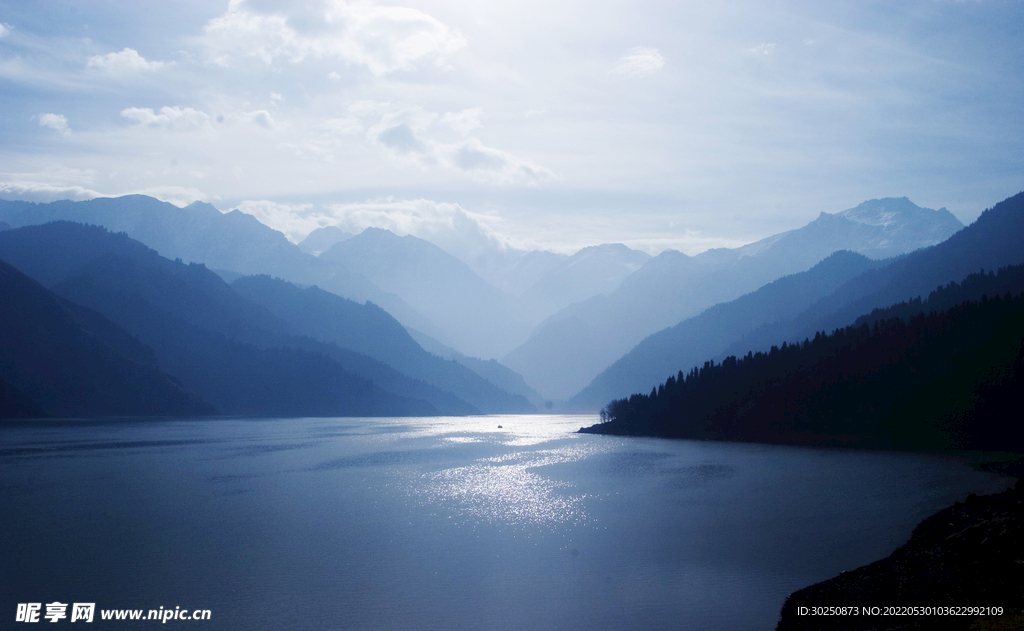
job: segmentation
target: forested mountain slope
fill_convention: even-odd
[[[35,416],[77,417],[100,416],[190,416],[216,413],[214,407],[188,391],[180,381],[162,371],[152,350],[102,315],[61,298],[4,261],[0,263],[0,418]]]
[[[943,311],[932,311],[930,301],[895,305],[888,311],[876,312],[859,323],[794,344],[714,362],[673,377],[647,395],[637,395],[611,402],[602,414],[608,422],[588,428],[589,432],[812,445],[839,445],[883,448],[1020,450],[1024,445],[1024,426],[1007,420],[1024,380],[1024,272],[1019,267],[1001,270],[997,276],[972,278],[959,285],[948,285],[933,296],[939,308],[985,285],[1011,289],[1015,292],[959,303]]]

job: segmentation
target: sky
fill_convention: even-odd
[[[619,242],[654,254],[669,248],[693,254],[712,247],[733,247],[804,225],[823,212],[839,212],[872,198],[907,196],[921,207],[947,208],[966,223],[1024,186],[1024,1],[756,2],[489,0],[381,2],[234,0],[230,2],[0,1],[0,198],[44,201],[144,193],[182,206],[200,199],[224,211],[239,208],[298,241],[315,228],[334,224],[354,232],[371,225],[430,239],[466,260],[495,248],[542,248],[568,253],[594,243]]]

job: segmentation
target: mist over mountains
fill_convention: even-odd
[[[768,327],[793,318],[866,271],[893,264],[879,259],[940,242],[963,226],[946,210],[921,209],[905,198],[875,199],[838,214],[823,214],[806,226],[735,249],[710,250],[694,257],[668,250],[655,258],[620,244],[602,244],[580,250],[571,256],[539,251],[495,253],[493,260],[467,264],[428,241],[371,227],[356,236],[331,226],[315,230],[298,246],[246,213],[224,213],[199,202],[182,209],[144,196],[48,204],[0,201],[0,220],[16,229],[1,234],[8,236],[6,253],[17,259],[11,262],[65,298],[99,311],[153,348],[163,367],[222,413],[245,413],[239,394],[229,395],[198,385],[201,369],[182,352],[174,353],[171,330],[178,344],[206,342],[237,359],[289,349],[290,361],[310,361],[303,353],[320,354],[339,380],[342,372],[396,398],[416,413],[528,412],[549,407],[551,399],[569,399],[568,409],[595,409],[709,354],[718,355],[744,337],[778,334]],[[19,227],[60,219],[98,224],[126,235],[91,234],[52,245],[45,265],[28,254],[36,245],[11,246],[30,233]],[[718,303],[705,315],[687,320]]]
[[[877,317],[864,315],[903,301],[918,302],[932,291],[931,308],[951,308],[955,303],[938,299],[935,288],[973,278],[956,293],[957,301],[980,300],[983,294],[996,295],[1007,291],[1018,292],[1022,288],[1013,284],[1018,276],[1001,274],[1001,284],[977,279],[978,269],[992,270],[1024,263],[1024,253],[1019,246],[1024,237],[1024,193],[1005,200],[982,214],[977,221],[941,243],[890,260],[872,261],[847,252],[838,252],[805,273],[788,276],[729,303],[723,303],[648,338],[606,370],[570,402],[577,409],[597,410],[604,402],[639,392],[644,393],[675,371],[685,371],[704,362],[763,351],[786,342],[793,344],[825,332]]]
[[[237,291],[202,265],[169,260],[123,234],[114,235],[99,227],[63,222],[11,230],[0,234],[0,257],[53,289],[62,298],[98,311],[151,349],[160,366],[219,413],[264,416],[408,415],[528,412],[534,409],[524,398],[510,395],[459,364],[427,356],[390,316],[374,305],[358,305],[326,292],[258,279],[240,282],[250,295],[259,294],[284,314],[302,312],[307,319],[292,323]],[[466,402],[451,391],[417,379],[371,357],[329,341],[330,331],[322,332],[319,340],[297,332],[315,332],[316,309],[308,309],[310,302],[332,311],[334,325],[351,332],[364,345],[383,338],[388,344],[376,344],[397,363],[403,352],[419,354],[407,362],[423,363],[435,382],[443,382],[474,398],[474,403]],[[287,302],[311,295],[298,307]],[[279,293],[274,298],[264,286],[269,285]]]
[[[740,337],[763,325],[795,317],[820,299],[830,294],[847,281],[869,270],[887,264],[844,250],[831,255],[807,271],[785,276],[733,301],[718,304],[695,316],[649,336],[603,371],[568,402],[569,409],[591,411],[599,409],[612,399],[626,397],[637,392],[646,392],[670,374],[683,368],[699,365],[710,358],[716,358]]]
[[[610,294],[597,296],[565,308],[539,325],[527,342],[504,357],[501,361],[519,372],[544,395],[551,398],[568,398],[586,386],[592,379],[647,336],[697,314],[718,303],[732,300],[786,275],[804,271],[840,249],[875,256],[891,256],[938,243],[963,227],[949,211],[921,209],[905,198],[870,200],[853,209],[835,215],[824,213],[803,228],[782,233],[736,249],[713,249],[692,257],[676,251],[664,251],[627,278]]]
[[[357,236],[337,243],[320,256],[321,260],[337,263],[368,278],[383,290],[397,295],[441,329],[438,340],[452,345],[472,356],[495,357],[512,348],[529,334],[529,326],[522,316],[515,300],[480,277],[463,262],[435,245],[411,235],[400,237],[389,231],[375,228],[368,228]]]

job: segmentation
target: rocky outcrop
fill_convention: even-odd
[[[979,497],[974,495],[929,517],[916,527],[909,541],[886,558],[793,593],[784,603],[777,631],[954,629],[989,630],[1024,629],[1024,484],[1023,480],[1003,493]],[[911,608],[937,607],[942,610],[924,616]],[[1003,608],[1000,615],[992,608]]]

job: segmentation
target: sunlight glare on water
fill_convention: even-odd
[[[470,464],[421,474],[408,480],[407,489],[419,502],[449,511],[464,520],[494,524],[552,526],[560,524],[581,525],[589,519],[583,504],[586,495],[574,493],[572,483],[552,480],[532,470],[542,466],[578,461],[602,450],[602,446],[595,442],[579,443],[575,429],[596,422],[594,416],[488,416],[465,419],[436,419],[415,429],[411,434],[439,438],[449,443],[460,444],[487,442],[516,447],[515,451],[499,456],[479,458]],[[529,448],[566,440],[570,443],[542,450]]]
[[[530,416],[514,415],[495,415],[475,417],[436,417],[417,425],[409,434],[416,436],[426,436],[440,437],[450,442],[479,442],[485,435],[488,442],[499,442],[506,445],[517,447],[529,446],[565,438],[581,427],[595,424],[599,419],[594,415],[563,416],[545,415]]]
[[[582,525],[589,519],[582,503],[586,496],[572,493],[573,484],[551,480],[530,470],[542,466],[576,461],[602,450],[595,444],[584,445],[570,445],[558,448],[533,452],[518,452],[499,457],[481,459],[469,466],[451,468],[423,475],[422,480],[412,485],[412,489],[431,503],[452,502],[454,510],[468,517],[492,523],[549,525],[564,524]]]

